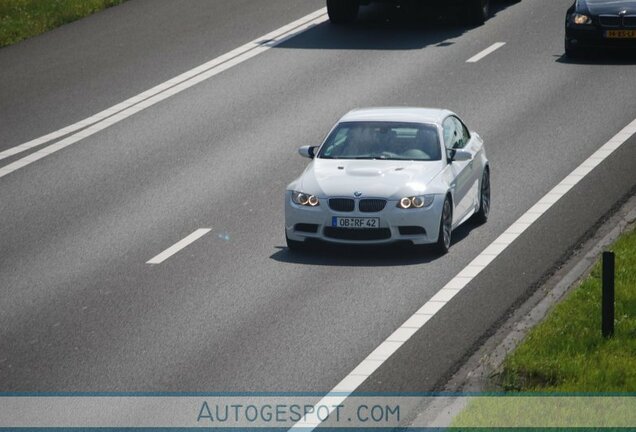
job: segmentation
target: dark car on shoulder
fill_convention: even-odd
[[[636,0],[578,0],[567,10],[565,25],[565,52],[567,57],[576,57],[591,49],[604,48],[609,48],[627,49],[636,48]]]
[[[481,25],[490,17],[490,0],[326,0],[328,13],[331,23],[336,24],[347,24],[353,22],[357,18],[360,5],[368,5],[372,3],[388,3],[400,5],[413,5],[419,7],[433,10],[444,9],[450,9],[458,12],[466,23],[473,25]]]

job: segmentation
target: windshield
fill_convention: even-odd
[[[318,157],[325,159],[370,159],[430,161],[441,160],[441,148],[436,127],[428,124],[388,122],[345,122],[338,125],[329,136],[320,151]]]

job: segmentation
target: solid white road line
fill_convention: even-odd
[[[199,229],[194,232],[172,246],[159,254],[147,262],[147,264],[160,264],[166,260],[170,257],[186,247],[200,238],[211,231],[211,229]]]
[[[297,35],[327,20],[326,9],[323,8],[248,43],[152,88],[108,109],[62,129],[0,152],[0,160],[4,159],[52,141],[78,131],[82,131],[66,138],[27,157],[8,165],[0,170],[0,178],[33,162],[96,133],[138,112],[191,87],[272,48]]]
[[[636,119],[599,149],[542,198],[484,250],[401,326],[372,352],[347,376],[322,399],[316,406],[326,405],[334,408],[340,404],[405,343],[467,285],[514,241],[588,174],[636,133]],[[305,421],[298,422],[292,429],[312,430],[321,423],[315,415],[309,415]]]
[[[486,49],[477,54],[466,61],[468,63],[476,63],[490,54],[504,46],[507,43],[503,42],[497,42],[492,45]]]

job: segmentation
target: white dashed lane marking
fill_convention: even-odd
[[[147,264],[160,264],[172,256],[197,240],[203,236],[211,231],[211,229],[203,228],[197,230],[167,249],[148,261],[147,260]]]
[[[483,59],[484,58],[502,47],[507,43],[503,42],[497,42],[492,45],[479,53],[472,57],[465,62],[470,63],[476,63]]]

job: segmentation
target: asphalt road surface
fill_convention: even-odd
[[[636,117],[636,60],[618,56],[599,56],[574,62],[563,58],[563,19],[570,0],[527,0],[496,5],[495,16],[482,27],[466,28],[448,19],[413,20],[410,13],[365,7],[358,23],[348,28],[322,23],[285,42],[61,150],[0,178],[0,391],[294,391],[327,392],[507,228],[590,155]],[[492,168],[492,219],[484,226],[469,225],[456,231],[451,252],[444,257],[405,248],[327,249],[291,254],[283,244],[283,191],[308,162],[295,153],[300,145],[317,145],[340,115],[355,107],[391,105],[435,106],[453,109],[484,138]],[[132,0],[128,3],[0,51],[0,152],[75,123],[323,7],[322,0],[226,1]],[[587,176],[523,234],[363,384],[362,391],[421,392],[436,390],[488,333],[636,186],[636,139],[632,138]],[[146,262],[202,227],[211,231],[158,265]],[[473,64],[466,61],[499,41],[506,44]],[[0,169],[30,155],[39,148],[0,160]]]

